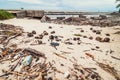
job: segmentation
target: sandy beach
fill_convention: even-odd
[[[11,40],[11,41],[8,46],[13,44],[17,44],[17,48],[31,48],[41,52],[45,54],[47,58],[47,62],[53,62],[55,67],[60,71],[64,73],[68,72],[70,68],[73,68],[73,62],[71,62],[72,59],[72,61],[76,60],[76,63],[85,67],[86,68],[95,68],[97,69],[93,71],[97,72],[103,79],[104,80],[116,80],[114,76],[102,69],[97,63],[98,62],[110,65],[110,66],[114,67],[118,74],[120,75],[120,60],[114,58],[113,57],[119,58],[120,59],[120,34],[113,34],[116,33],[118,31],[120,31],[120,26],[108,27],[102,27],[86,25],[82,26],[66,25],[62,24],[46,23],[41,23],[40,20],[32,19],[26,19],[28,18],[20,19],[19,19],[16,18],[8,20],[0,21],[0,23],[11,24],[17,26],[21,26],[24,31],[23,35]],[[59,42],[59,46],[55,47],[58,49],[56,49],[50,45],[50,41],[48,41],[50,35],[52,31],[55,31],[55,34],[52,35],[60,36],[61,41],[57,42],[58,44]],[[42,39],[43,44],[44,43],[46,44],[36,45],[30,45],[35,43],[35,38],[33,37],[37,36],[43,32],[44,31],[46,31],[50,34]],[[3,64],[0,63],[0,76],[2,73],[2,69],[4,69],[8,67],[11,62],[9,61],[7,61]],[[100,42],[95,40],[98,36],[103,38],[107,37],[110,38],[110,42]],[[54,76],[58,78],[60,80],[64,80],[64,74],[59,73],[55,72],[57,73],[55,75],[51,74],[50,76]],[[28,32],[32,32],[34,29],[36,32],[36,34],[32,37],[30,38],[26,36],[27,31]],[[80,44],[78,44],[78,41],[71,40],[75,37],[78,37],[74,34],[79,34],[83,36],[79,36],[80,38]],[[92,28],[95,30],[100,30],[101,32],[101,34],[96,34],[91,31],[90,28]],[[65,40],[66,42],[68,38],[69,40],[73,45],[71,45],[65,44]],[[59,57],[55,55],[55,53],[59,54],[65,58],[63,58]],[[87,53],[91,54],[94,58],[94,59],[87,55],[85,54]],[[93,40],[90,40],[89,37],[93,36]],[[50,25],[53,28],[49,29]],[[106,34],[108,34],[111,36],[106,36]],[[81,30],[84,30],[84,32],[81,32]],[[88,37],[86,38],[82,37],[84,36]],[[55,42],[57,41],[52,41]]]

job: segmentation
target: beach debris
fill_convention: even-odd
[[[98,49],[101,47],[97,46],[95,47]]]
[[[82,32],[84,32],[84,30],[79,31]]]
[[[38,38],[43,39],[44,36],[42,34],[38,36],[40,37]]]
[[[51,34],[55,34],[55,31],[52,31]]]
[[[65,41],[64,43],[69,45],[73,45],[73,43],[69,41]]]
[[[107,36],[110,36],[110,34],[108,33],[104,34]]]
[[[119,58],[112,56],[111,57],[117,60],[120,60],[120,58]]]
[[[88,38],[91,40],[93,40],[93,37],[91,36]]]
[[[24,66],[29,66],[32,60],[32,56],[30,55],[28,56],[26,56],[22,63],[23,63]]]
[[[103,42],[110,42],[110,38],[106,38],[108,37],[104,38]]]
[[[41,20],[41,22],[46,22],[51,20],[50,17],[49,17],[45,15],[44,15]]]
[[[26,52],[33,56],[40,57],[41,57],[45,58],[45,54],[34,49],[30,48],[26,48],[22,51],[25,52]]]
[[[49,26],[49,29],[52,29],[52,26]]]
[[[93,30],[93,28],[90,28],[90,30]]]
[[[64,73],[64,77],[68,79],[69,79],[70,75],[70,72],[68,71]]]
[[[56,41],[60,41],[62,40],[58,37],[60,36],[53,35],[55,36],[51,35],[50,34],[48,41],[49,39],[52,43],[54,41],[52,40]]]
[[[60,44],[56,42],[52,42],[49,44],[57,50],[57,46],[61,45]]]
[[[85,53],[86,55],[94,60],[94,56],[93,55],[89,53]]]
[[[96,30],[92,30],[93,33],[96,33]]]
[[[70,80],[74,78],[76,79],[74,80],[103,80],[99,74],[94,71],[93,70],[93,69],[96,70],[96,68],[86,68],[81,65],[77,64],[77,63],[73,61],[72,60],[74,69],[71,69],[70,67],[70,73],[71,71],[70,76],[69,80],[70,78]]]
[[[113,34],[120,34],[120,31],[118,31]]]
[[[36,34],[36,31],[34,30],[33,29],[32,34]]]
[[[43,35],[48,35],[48,32],[47,31],[43,31]]]
[[[51,39],[51,43],[54,39],[54,36],[52,35],[50,35],[49,38],[50,41]]]
[[[87,38],[87,36],[83,36],[83,38]]]
[[[96,30],[96,34],[100,34],[102,33],[98,30]]]
[[[102,42],[102,38],[100,37],[96,37],[96,39],[97,41]]]
[[[40,72],[39,75],[35,80],[43,80],[42,76],[42,72]]]
[[[32,33],[28,33],[27,36],[29,37],[33,37],[33,34]]]
[[[21,33],[17,34],[8,38],[4,43],[6,44],[3,46],[7,46],[10,40],[11,40],[19,36],[21,36]]]
[[[76,41],[78,39],[74,37],[73,40]]]
[[[74,36],[79,36],[79,37],[83,35],[79,34],[74,34]]]
[[[118,74],[114,67],[111,67],[110,65],[97,62],[98,65],[104,70],[110,74],[114,77],[115,77],[116,80],[120,80],[120,74]]]
[[[59,54],[54,52],[53,54],[55,54],[55,55],[64,59],[68,59],[67,58]]]

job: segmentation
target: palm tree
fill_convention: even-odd
[[[119,13],[120,11],[120,0],[116,0],[117,4],[118,3],[116,7],[117,8],[119,8]]]

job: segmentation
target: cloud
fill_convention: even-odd
[[[75,11],[73,10],[86,11],[84,10],[89,11],[91,10],[94,11],[92,10],[97,11],[101,10],[99,11],[105,10],[103,11],[107,10],[110,11],[115,10],[115,6],[116,6],[115,0],[3,0],[4,2],[8,2],[12,4],[13,3],[15,2],[18,3],[19,7],[20,5],[23,6],[25,7],[23,8],[30,9],[38,9],[53,10],[71,10]]]
[[[15,2],[13,1],[20,2],[26,3],[37,4],[42,4],[43,2],[39,0],[9,0],[7,1],[11,1]]]

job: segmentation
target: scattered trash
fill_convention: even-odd
[[[66,72],[65,72],[64,76],[65,78],[69,79],[70,75],[70,72],[68,71]]]
[[[26,48],[22,51],[25,52],[27,52],[31,55],[38,57],[42,57],[45,58],[45,54],[34,49],[30,48]]]
[[[57,46],[61,45],[60,44],[56,42],[52,42],[49,44],[57,50]]]
[[[29,66],[32,60],[32,56],[30,55],[26,57],[25,58],[23,62],[24,67],[25,66]]]

